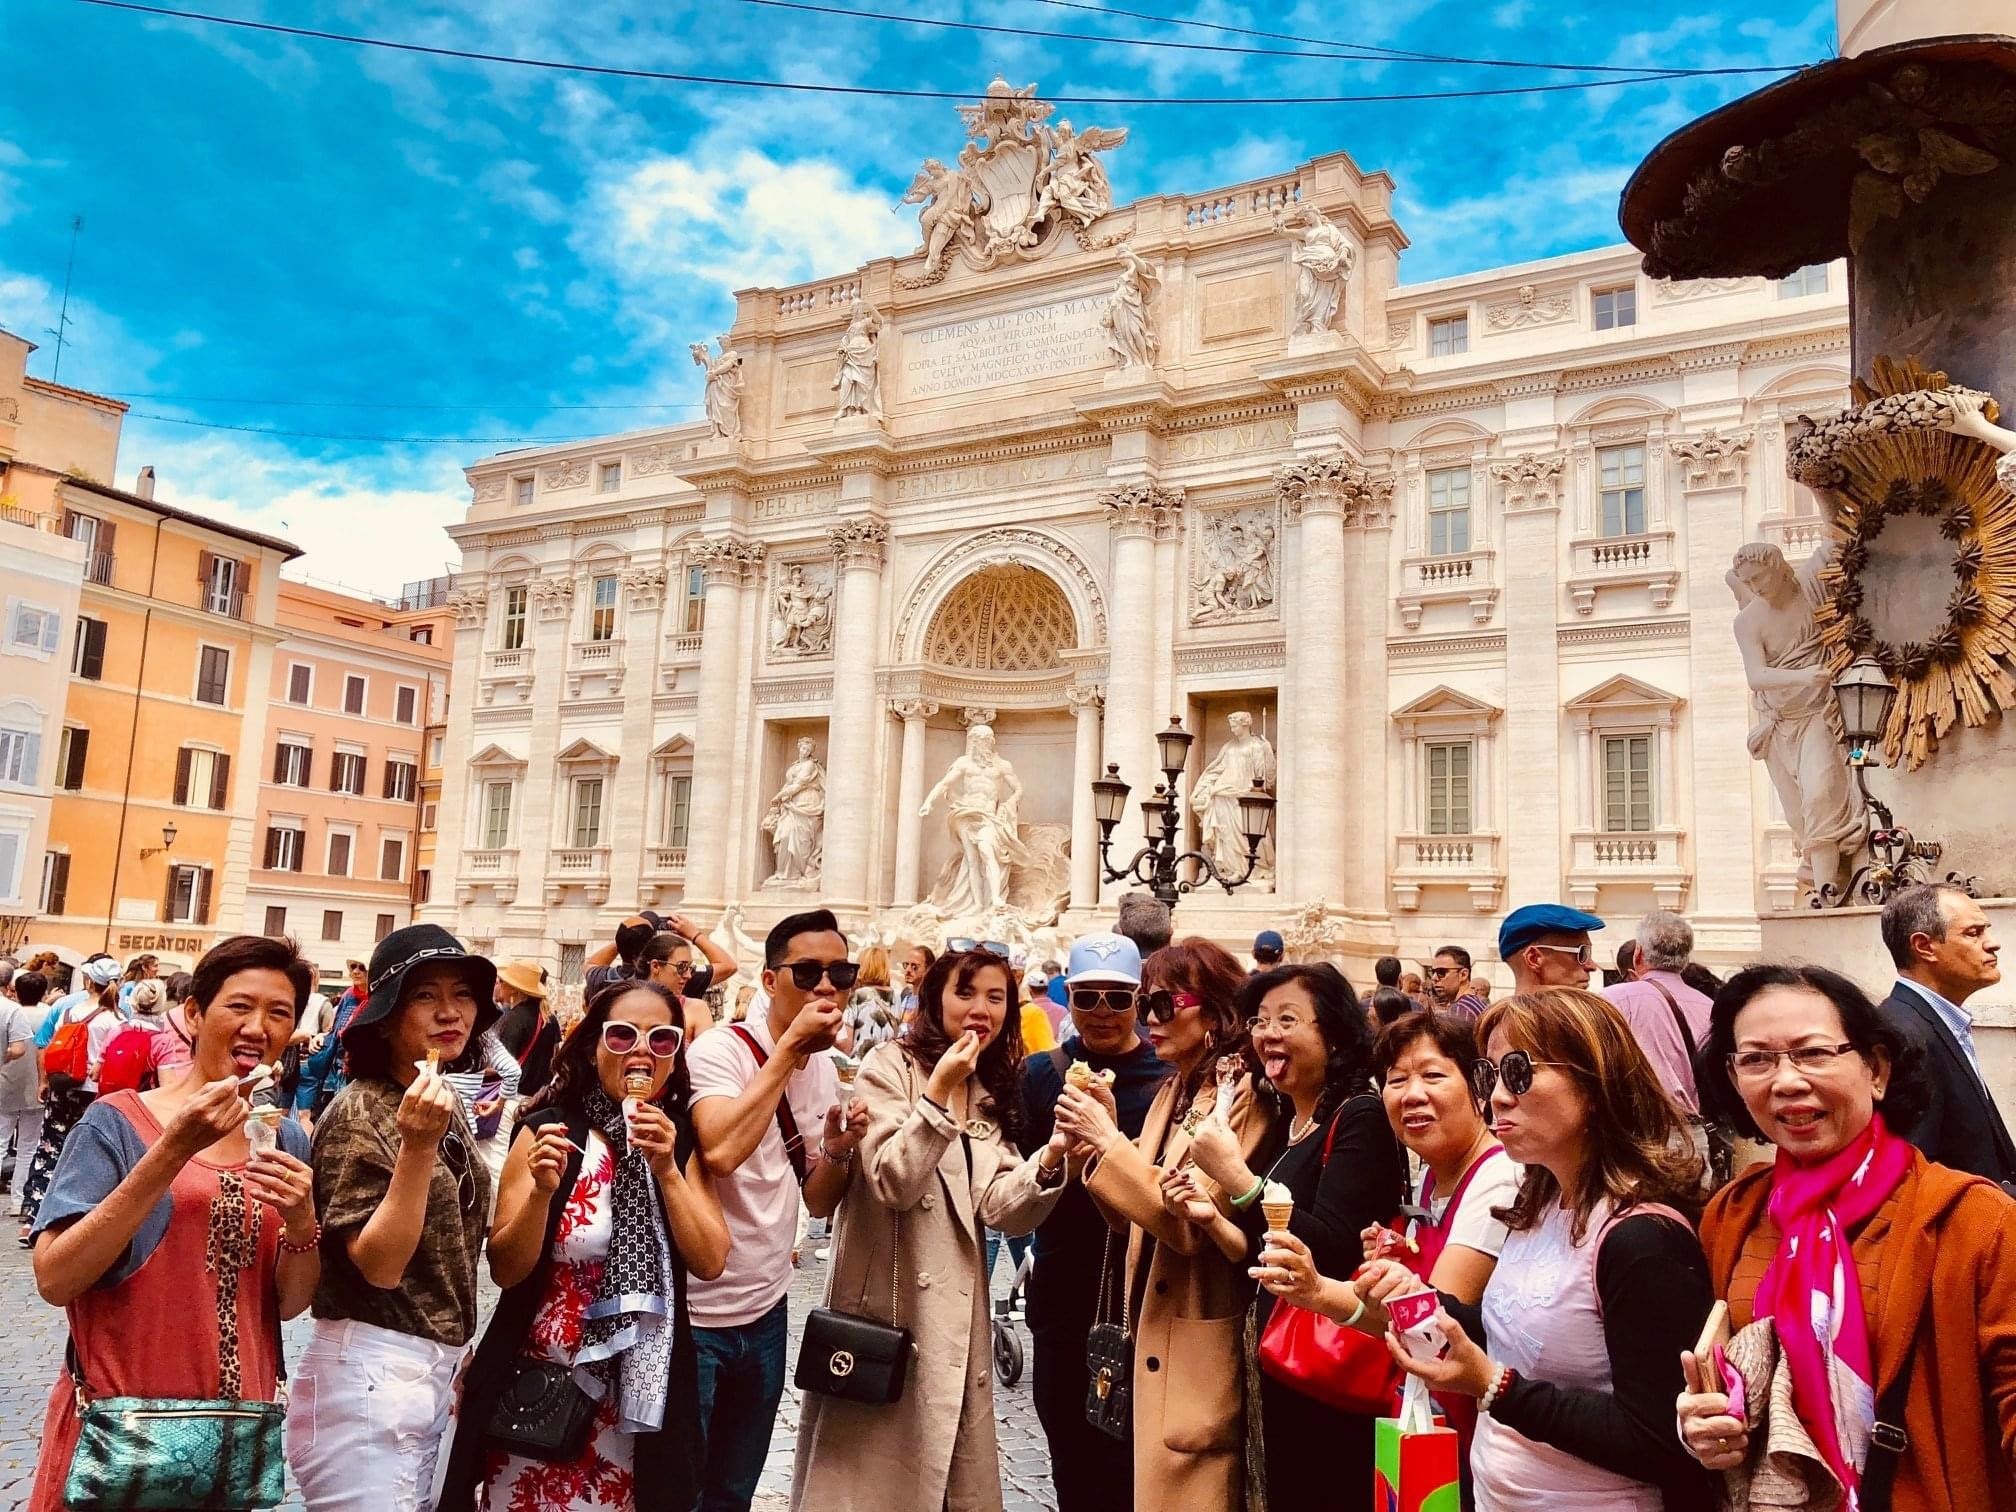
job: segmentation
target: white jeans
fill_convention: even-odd
[[[425,1512],[434,1506],[439,1468],[445,1467],[445,1438],[449,1427],[455,1375],[465,1351],[356,1321],[318,1320],[290,1387],[287,1433],[287,1459],[307,1507],[316,1512]]]
[[[16,1141],[16,1154],[11,1183],[11,1213],[18,1216],[22,1210],[22,1195],[26,1182],[29,1167],[40,1139],[45,1110],[39,1105],[27,1111],[0,1114],[0,1157],[4,1157],[7,1141],[11,1135]]]

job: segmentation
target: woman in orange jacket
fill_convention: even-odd
[[[1810,1493],[1834,1481],[1866,1507],[1912,1512],[2016,1510],[2016,1204],[1991,1183],[1929,1162],[1899,1135],[1928,1092],[1922,1054],[1851,981],[1816,967],[1756,966],[1739,973],[1717,998],[1700,1065],[1700,1085],[1742,1133],[1759,1132],[1778,1147],[1774,1165],[1753,1167],[1714,1198],[1699,1230],[1718,1297],[1727,1302],[1734,1336],[1722,1361],[1682,1357],[1688,1388],[1677,1400],[1683,1439],[1704,1467],[1731,1473],[1737,1506],[1791,1463],[1800,1463]],[[1746,1402],[1730,1410],[1731,1377],[1740,1377]]]

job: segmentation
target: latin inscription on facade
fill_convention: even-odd
[[[971,493],[1004,491],[1030,485],[1096,475],[1102,465],[1099,454],[1088,449],[1074,452],[1034,455],[902,476],[893,480],[892,493],[894,502],[905,502]]]
[[[900,399],[914,401],[1018,384],[1094,368],[1106,359],[1099,321],[1109,297],[1097,294],[920,329],[902,334],[899,379]]]
[[[789,519],[830,512],[838,506],[839,496],[838,489],[813,489],[759,496],[752,501],[753,518],[760,521]]]
[[[1265,456],[1287,447],[1292,440],[1292,424],[1285,416],[1178,434],[1169,439],[1168,447],[1176,460],[1189,461],[1234,456]]]

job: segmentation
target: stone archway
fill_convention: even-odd
[[[1076,617],[1063,589],[1047,573],[1025,563],[983,566],[960,581],[945,598],[929,621],[923,644],[923,660],[937,667],[991,673],[1038,673],[1062,666],[1060,652],[1077,646],[1079,638]]]
[[[963,538],[937,555],[906,591],[904,607],[896,626],[891,650],[897,662],[920,663],[930,660],[926,652],[929,632],[946,600],[967,587],[968,580],[987,569],[1014,566],[1028,567],[1057,587],[1070,611],[1073,636],[1066,648],[1089,649],[1106,645],[1107,610],[1097,576],[1075,547],[1063,537],[1027,526],[1003,526]]]

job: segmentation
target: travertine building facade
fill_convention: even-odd
[[[1231,737],[1226,716],[1244,710],[1278,753],[1274,890],[1191,894],[1178,925],[1244,945],[1263,926],[1351,958],[1487,942],[1507,907],[1563,897],[1626,922],[1657,901],[1692,915],[1711,961],[1755,948],[1759,909],[1793,901],[1795,857],[1744,739],[1751,721],[1724,576],[1737,545],[1762,537],[1800,558],[1823,538],[1816,504],[1782,473],[1787,427],[1846,397],[1845,282],[1837,266],[1787,279],[1660,286],[1623,246],[1410,286],[1388,178],[1333,153],[1263,181],[1106,209],[1098,160],[1113,134],[1051,132],[1036,101],[996,91],[969,123],[988,209],[935,161],[919,176],[926,249],[795,288],[747,291],[710,370],[709,421],[485,458],[470,468],[450,714],[432,911],[491,951],[542,956],[570,975],[582,947],[643,900],[680,900],[703,915],[739,901],[749,932],[811,896],[882,919],[932,893],[958,852],[941,807],[921,817],[922,798],[983,721],[1022,781],[1021,832],[1033,851],[1069,845],[1067,927],[1101,916],[1090,783],[1107,761],[1148,797],[1156,729],[1174,714],[1199,734],[1184,791]],[[781,863],[766,818],[808,739],[825,776],[818,881],[765,887]],[[1130,816],[1115,849],[1140,843]]]

